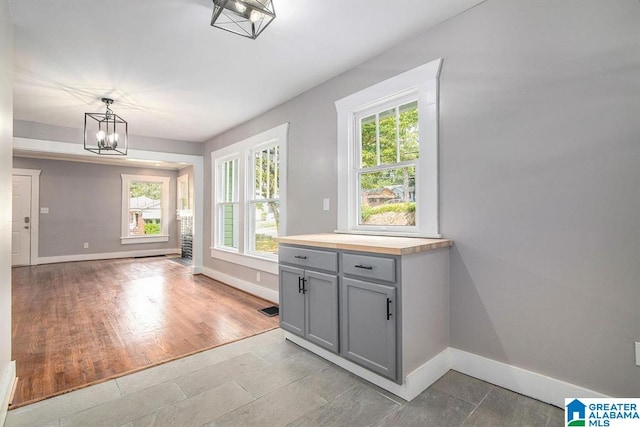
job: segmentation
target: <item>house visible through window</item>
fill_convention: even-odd
[[[277,271],[275,264],[262,264],[255,259],[277,260],[277,244],[273,238],[284,233],[286,170],[286,139],[289,124],[285,124],[212,153],[212,162],[214,166],[213,183],[215,204],[214,208],[212,257],[214,257],[268,271]],[[247,256],[254,259],[247,261]]]
[[[168,211],[169,189],[170,177],[154,176],[122,175],[123,186],[122,191],[123,198],[122,203],[122,233],[121,240],[122,244],[168,241],[168,228],[169,216]]]
[[[439,237],[438,176],[438,79],[442,60],[438,59],[391,78],[340,100],[336,102],[338,129],[338,230],[342,232],[430,237]]]

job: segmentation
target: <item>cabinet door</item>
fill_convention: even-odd
[[[297,268],[285,266],[279,266],[279,320],[281,328],[304,337],[305,305],[305,296],[302,290],[302,284],[301,282],[304,277],[304,270]]]
[[[342,317],[341,322],[341,349],[343,356],[371,370],[396,381],[396,302],[395,295],[396,291],[394,287],[345,278],[342,283],[341,304]]]
[[[337,352],[339,348],[338,333],[338,281],[337,276],[325,274],[307,270],[305,279],[306,309],[305,335],[308,340],[333,352]]]

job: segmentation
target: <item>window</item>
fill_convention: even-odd
[[[126,175],[122,174],[122,227],[121,244],[127,244],[161,242],[169,241],[168,227],[169,217],[169,188],[170,178],[161,176]]]
[[[215,205],[213,209],[213,246],[211,256],[270,272],[278,272],[273,262],[277,261],[277,244],[273,238],[284,234],[286,181],[286,137],[289,124],[285,124],[212,153],[212,162],[214,166],[213,183]],[[266,264],[259,260],[269,260]]]
[[[441,58],[373,86],[336,102],[338,117],[338,231],[357,233],[432,237],[440,237],[438,221],[438,148],[437,144],[438,80]]]
[[[192,216],[191,203],[191,189],[189,183],[190,174],[186,174],[178,177],[177,182],[177,208],[179,217],[188,217]]]
[[[238,180],[238,157],[224,160],[218,166],[219,181],[220,186],[217,192],[218,198],[219,239],[218,244],[219,247],[238,250],[239,220],[239,203]]]
[[[252,188],[248,203],[250,216],[249,223],[249,253],[277,255],[278,246],[272,237],[277,237],[280,218],[280,210],[279,206],[280,198],[280,180],[279,144],[276,142],[252,151],[251,156]]]
[[[357,167],[357,175],[359,200],[358,207],[358,225],[387,225],[391,227],[415,227],[415,207],[416,169],[419,153],[418,104],[413,96],[405,100],[394,100],[391,104],[383,105],[357,113],[359,163]]]

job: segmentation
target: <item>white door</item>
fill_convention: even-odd
[[[30,265],[31,220],[31,192],[32,176],[13,175],[13,194],[12,201],[13,205],[12,230],[12,265]]]

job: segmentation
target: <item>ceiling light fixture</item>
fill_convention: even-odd
[[[276,17],[272,0],[213,0],[214,7],[211,22],[211,26],[218,28],[255,40]]]
[[[127,155],[128,145],[128,126],[127,122],[113,112],[109,107],[114,101],[109,98],[102,98],[102,102],[106,105],[106,113],[85,113],[84,132],[84,149],[100,155]]]

